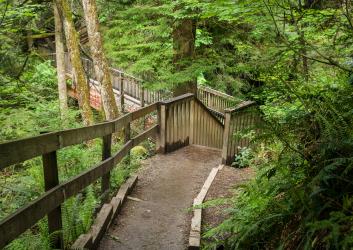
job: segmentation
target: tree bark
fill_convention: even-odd
[[[89,87],[80,56],[79,43],[79,37],[74,25],[72,17],[72,12],[69,5],[68,0],[56,0],[57,6],[63,18],[64,28],[67,46],[72,66],[72,77],[77,86],[76,87],[78,95],[78,100],[84,125],[89,125],[93,124],[93,113],[90,106],[90,98]]]
[[[63,36],[63,29],[61,17],[58,10],[56,3],[54,2],[53,6],[54,10],[55,28],[55,36],[56,58],[56,63],[58,83],[59,104],[61,117],[62,121],[65,121],[67,114],[68,109],[67,96],[66,74],[65,71],[65,56]]]
[[[173,59],[174,67],[176,72],[180,71],[188,67],[190,63],[194,56],[195,46],[196,28],[196,24],[195,20],[191,19],[183,19],[174,23],[173,32],[173,50],[174,54]],[[195,79],[182,83],[181,83],[174,87],[173,91],[173,95],[176,96],[187,93],[192,93],[197,94],[197,83],[196,79]]]
[[[114,95],[112,83],[111,76],[107,60],[104,54],[103,45],[101,34],[99,31],[99,25],[96,2],[95,0],[82,0],[83,7],[89,42],[91,55],[92,56],[95,74],[97,80],[101,85],[101,98],[105,115],[107,120],[111,120],[117,118],[119,114],[118,109]]]

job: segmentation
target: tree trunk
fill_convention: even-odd
[[[105,115],[107,120],[111,120],[117,118],[119,114],[118,109],[114,95],[111,77],[109,68],[107,60],[104,54],[103,48],[103,44],[101,35],[99,31],[99,24],[96,4],[95,0],[82,0],[82,2],[87,30],[89,41],[91,56],[92,56],[95,74],[97,80],[101,85],[101,98]]]
[[[173,28],[173,46],[174,54],[173,61],[176,72],[180,71],[188,67],[190,63],[193,58],[195,49],[196,24],[195,20],[191,19],[184,19],[176,22]],[[182,83],[181,83],[174,87],[173,91],[173,95],[176,96],[187,93],[192,93],[197,94],[197,83],[196,79],[195,79]]]
[[[93,124],[93,114],[90,105],[90,100],[89,87],[80,56],[79,43],[79,39],[78,34],[74,26],[71,9],[69,4],[67,0],[56,0],[57,6],[59,10],[62,14],[64,26],[66,41],[67,46],[72,66],[72,77],[77,86],[76,87],[78,95],[78,99],[84,125],[89,125]]]
[[[53,6],[54,10],[55,28],[55,36],[56,58],[56,63],[58,83],[59,104],[61,117],[62,121],[65,121],[68,109],[67,98],[67,87],[66,83],[65,64],[65,56],[63,36],[63,29],[61,17],[59,14],[58,9],[55,2],[54,2]]]

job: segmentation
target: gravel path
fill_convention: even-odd
[[[143,201],[127,200],[121,211],[102,240],[99,249],[132,249],[136,250],[143,249],[174,249],[178,250],[182,249],[186,249],[190,227],[191,213],[188,209],[192,206],[193,200],[197,195],[212,168],[220,165],[220,151],[196,146],[189,146],[166,155],[159,154],[145,161],[141,169],[138,174],[139,180],[131,195]]]

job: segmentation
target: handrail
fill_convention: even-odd
[[[248,138],[238,138],[234,135],[247,129],[252,129],[259,121],[260,115],[256,106],[256,102],[252,101],[244,101],[233,108],[225,109],[225,124],[223,136],[222,161],[223,164],[230,165],[234,160],[236,155],[240,152],[241,148],[248,147],[251,143]]]
[[[233,143],[231,139],[235,122],[233,120],[237,115],[231,116],[238,113],[241,120],[241,113],[234,112],[254,105],[254,102],[245,102],[232,109],[228,109],[225,115],[225,125],[193,94],[186,94],[166,101],[157,102],[114,120],[90,126],[53,132],[32,137],[3,143],[0,144],[0,170],[17,163],[39,156],[43,156],[43,162],[44,171],[51,171],[51,174],[58,176],[56,154],[57,150],[97,138],[103,138],[103,161],[91,168],[65,182],[61,183],[57,180],[52,186],[47,187],[47,177],[44,173],[46,192],[24,207],[0,221],[0,249],[33,225],[47,214],[49,221],[61,220],[61,214],[52,215],[63,202],[70,197],[76,194],[99,178],[102,178],[102,192],[109,190],[109,172],[127,155],[131,148],[152,136],[158,136],[159,148],[165,153],[190,144],[196,144],[221,149],[223,148],[222,157],[228,163],[237,145]],[[158,113],[158,124],[131,139],[129,129],[131,122],[154,111]],[[125,127],[125,144],[119,151],[111,156],[111,135]],[[61,229],[49,227],[49,234]],[[253,117],[246,118],[247,123],[253,121]],[[246,125],[242,120],[240,128]],[[44,159],[49,159],[46,163]]]
[[[222,92],[203,85],[198,85],[198,95],[200,100],[210,108],[219,112],[223,112],[224,109],[228,107],[233,105],[236,100],[233,96],[227,94]],[[169,97],[170,93],[168,90],[165,94],[163,90],[154,91],[147,89],[143,84],[143,80],[132,75],[128,74],[121,70],[110,67],[110,71],[114,77],[123,78],[129,80],[133,80],[137,85],[137,90],[133,87],[132,87],[135,91],[140,91],[140,88],[146,91],[147,96],[151,95],[155,92],[159,97],[156,99],[151,100],[153,101],[161,101],[160,95],[163,94],[163,99]],[[89,62],[86,66],[90,67],[89,71],[91,72],[93,69],[92,59],[84,57],[81,60]],[[137,98],[138,101],[142,101],[139,99],[142,99],[140,95],[136,96],[132,93],[128,93],[129,91],[125,91],[125,95],[130,96],[133,98]],[[55,61],[54,57],[55,53],[50,53],[46,54],[51,58],[50,59]],[[148,103],[147,98],[143,98],[144,102]],[[64,61],[68,61],[67,53],[65,53],[66,60]],[[112,87],[116,89],[120,89],[117,87]],[[128,80],[127,85],[130,84]],[[133,103],[137,104],[136,102]]]
[[[130,122],[139,118],[157,109],[158,102],[150,105],[111,121],[80,128],[70,129],[59,131],[22,139],[6,142],[0,144],[0,170],[8,166],[48,153],[55,151],[62,148],[105,136],[109,134],[117,132]],[[23,149],[19,153],[19,148]]]
[[[188,94],[179,95],[181,96],[174,97],[168,100],[164,101],[160,101],[160,103],[165,105],[169,105],[171,104],[182,100],[191,99],[195,97],[195,95],[190,93],[186,93]]]
[[[200,104],[200,105],[212,118],[214,120],[222,126],[224,127],[224,125],[212,112],[206,105],[197,98],[195,98],[195,101]]]
[[[198,85],[198,88],[205,91],[213,94],[233,101],[234,99],[234,97],[232,96],[217,90],[211,88],[206,86],[200,85]]]
[[[2,143],[0,145],[0,170],[10,165],[18,163],[39,156],[43,156],[43,161],[44,172],[49,171],[49,176],[58,175],[56,155],[55,152],[59,149],[97,138],[103,138],[103,161],[91,168],[65,182],[60,184],[57,179],[55,184],[51,186],[47,186],[50,177],[44,174],[46,192],[33,201],[3,219],[0,223],[0,249],[33,225],[47,214],[50,215],[49,220],[57,222],[56,225],[61,225],[61,212],[54,214],[58,207],[60,208],[61,204],[70,197],[76,194],[99,178],[102,178],[102,192],[109,190],[109,179],[104,179],[109,173],[128,153],[131,148],[137,145],[149,137],[157,135],[159,129],[159,125],[154,126],[135,137],[130,139],[130,130],[125,130],[125,145],[116,153],[112,157],[110,153],[111,147],[111,135],[121,129],[130,127],[131,122],[148,114],[157,110],[159,103],[157,102],[114,120],[86,127],[64,130],[18,140]],[[50,229],[50,221],[49,222],[49,234],[61,228],[54,228]],[[49,162],[44,160],[52,157]]]
[[[236,106],[237,107],[225,109],[225,113],[231,113],[239,111],[256,105],[256,102],[254,101],[245,101],[240,103]]]
[[[158,129],[158,125],[156,125],[138,136],[130,140],[116,153],[112,156],[101,162],[94,167],[80,174],[46,192],[26,206],[18,210],[17,212],[10,215],[0,222],[0,233],[1,237],[0,242],[0,249],[5,246],[13,239],[35,224],[39,220],[60,205],[66,200],[76,194],[89,185],[112,170],[115,166],[118,163],[126,156],[130,149],[137,145],[148,137],[156,134]]]

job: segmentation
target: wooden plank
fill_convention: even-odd
[[[225,112],[231,113],[245,109],[252,106],[256,105],[256,102],[252,101],[246,101],[242,102],[235,107],[236,108],[225,109]]]
[[[158,125],[154,125],[154,126],[145,131],[139,135],[135,137],[132,139],[133,145],[134,146],[136,146],[140,144],[140,143],[148,138],[155,137],[158,131]]]
[[[102,176],[101,183],[101,203],[103,204],[107,199],[109,195],[110,185],[110,172],[108,172],[108,173]],[[103,137],[102,142],[103,140],[102,147],[102,159],[103,161],[111,157],[112,136],[112,135],[113,134],[109,134],[109,135]]]
[[[208,87],[199,85],[198,88],[201,90],[206,93],[210,93],[223,98],[231,100],[234,100],[234,97],[230,95],[228,95],[224,93],[213,89]]]
[[[121,112],[124,113],[125,111],[125,98],[124,81],[124,74],[122,73],[120,73],[120,104]]]
[[[158,103],[157,105],[157,103],[153,103],[153,104],[147,106],[139,109],[131,113],[132,118],[132,122],[133,121],[146,115],[157,110]]]
[[[14,213],[4,218],[0,223],[0,248],[2,248],[26,230],[31,227],[40,219],[53,210],[70,197],[76,194],[111,170],[128,152],[133,147],[133,142],[130,141],[122,147],[122,149],[111,157],[100,163],[94,167],[67,181],[46,192],[42,195],[27,205],[18,210]]]
[[[112,205],[108,203],[109,204],[105,203],[102,207],[97,216],[92,226],[91,227],[90,233],[92,236],[92,240],[93,244],[92,249],[97,249],[98,246],[100,241],[103,237],[107,229],[112,217],[113,213],[113,209]]]
[[[189,241],[188,250],[193,250],[200,249],[201,241],[201,227],[202,213],[202,209],[200,208],[196,209],[194,209],[194,214],[192,218],[191,224],[191,228],[190,232]]]
[[[194,206],[196,206],[201,205],[206,196],[207,193],[212,183],[218,172],[219,168],[217,167],[216,167],[212,169],[210,173],[202,187],[201,190],[197,196],[194,201]]]
[[[55,151],[62,148],[80,143],[107,135],[118,131],[129,123],[132,119],[136,119],[156,110],[157,104],[155,103],[146,107],[109,122],[102,123],[81,128],[71,129],[41,135],[24,139],[7,142],[0,144],[0,169],[4,168],[10,165],[18,163],[44,154]]]
[[[210,187],[219,170],[223,168],[222,164],[219,166],[212,169],[203,186],[200,192],[196,198],[195,197],[193,205],[194,207],[193,216],[192,218],[190,232],[188,249],[198,249],[200,248],[201,238],[201,230],[202,212],[202,208],[200,207],[196,207],[195,209],[195,206],[200,206],[203,202]]]
[[[56,151],[43,155],[42,159],[43,161],[43,170],[44,176],[45,192],[59,185],[57,158]],[[49,234],[53,234],[55,238],[52,241],[54,247],[60,249],[64,248],[63,236],[62,231],[62,219],[61,206],[59,205],[52,211],[48,215],[48,228]]]
[[[79,237],[74,243],[71,247],[70,249],[74,250],[91,249],[92,249],[93,245],[93,239],[91,234],[89,233],[87,234],[83,234],[79,236]]]
[[[165,105],[169,105],[173,103],[178,102],[182,100],[192,99],[194,98],[194,94],[192,94],[188,93],[188,94],[181,95],[177,97],[175,97],[165,101],[160,102]]]
[[[224,125],[217,119],[217,117],[209,110],[210,109],[206,107],[200,100],[196,99],[195,100],[199,105],[201,109],[202,109],[209,114],[212,118],[213,119],[217,122],[222,126]]]
[[[186,132],[185,136],[189,138],[189,145],[190,143],[190,113],[191,105],[191,101],[188,101],[185,105],[185,134]]]
[[[71,129],[39,135],[34,137],[11,141],[0,144],[0,169],[4,168],[10,165],[14,164],[48,153],[73,145],[104,136],[118,131],[131,120],[131,113],[112,121],[98,124],[81,128]]]
[[[228,164],[227,161],[228,153],[229,147],[228,149],[229,141],[230,126],[231,118],[231,113],[226,113],[225,116],[225,124],[223,136],[223,140],[222,155],[222,164]]]
[[[159,108],[159,134],[158,132],[159,139],[158,152],[163,153],[165,153],[166,145],[167,128],[166,127],[166,106],[164,105],[160,105]]]

